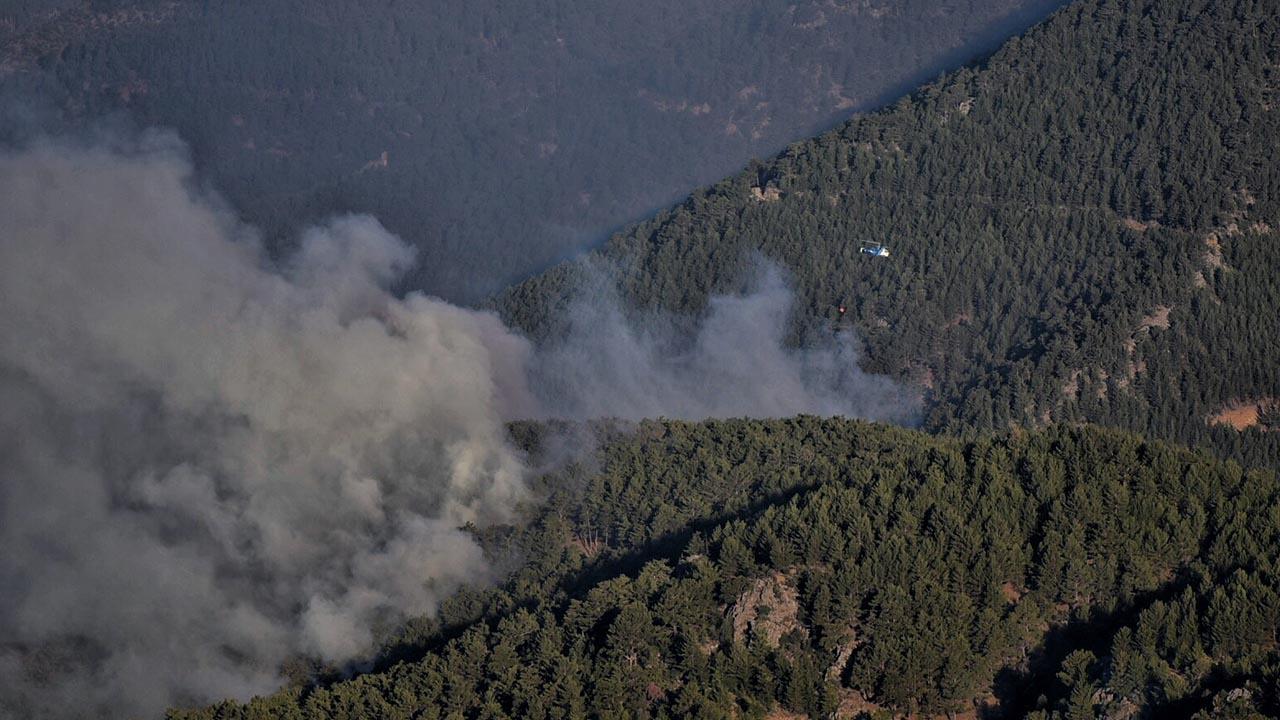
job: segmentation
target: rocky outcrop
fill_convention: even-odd
[[[776,647],[783,636],[793,631],[808,635],[798,619],[799,608],[795,589],[789,585],[784,575],[777,573],[772,576],[755,580],[737,599],[730,610],[734,642],[745,643],[755,640]]]

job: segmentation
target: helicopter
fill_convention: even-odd
[[[881,243],[876,243],[865,241],[861,244],[860,252],[875,257],[890,257],[890,251],[888,247]]]

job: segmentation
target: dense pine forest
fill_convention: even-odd
[[[866,341],[868,369],[894,374],[919,386],[930,406],[925,428],[954,432],[1084,421],[1109,424],[1191,444],[1209,444],[1223,455],[1253,464],[1280,464],[1275,406],[1280,390],[1280,307],[1275,274],[1280,264],[1280,168],[1275,151],[1280,125],[1280,12],[1265,0],[1085,0],[1069,6],[977,67],[953,73],[882,111],[858,116],[835,131],[792,145],[779,156],[696,193],[676,207],[615,236],[594,257],[563,265],[506,292],[496,304],[509,320],[537,336],[551,335],[585,265],[612,267],[620,293],[631,306],[697,313],[709,293],[732,288],[752,255],[758,252],[788,268],[799,295],[798,336],[833,325],[853,327]],[[878,259],[858,252],[861,242],[886,243],[892,256]]]
[[[596,455],[545,474],[538,482],[546,498],[530,525],[485,533],[491,554],[519,556],[524,562],[500,590],[464,592],[389,643],[382,671],[238,704],[170,713],[174,720],[250,718],[642,718],[885,717],[893,713],[981,717],[1248,717],[1280,711],[1276,634],[1280,603],[1276,548],[1280,540],[1280,491],[1274,471],[1244,471],[1239,465],[1116,431],[1086,428],[1013,433],[966,442],[848,420],[802,417],[777,421],[643,422],[631,428],[599,428],[609,438]],[[536,456],[555,430],[523,424],[512,431]]]
[[[474,300],[545,267],[731,171],[753,156],[772,154],[790,140],[829,128],[855,111],[883,104],[943,70],[967,63],[1043,17],[1063,0],[963,0],[739,2],[661,0],[647,3],[444,1],[268,0],[248,4],[191,0],[12,0],[0,4],[0,98],[11,92],[19,118],[37,117],[43,130],[123,113],[143,124],[174,127],[192,146],[202,169],[250,221],[269,230],[284,245],[298,226],[341,211],[369,212],[422,251],[422,261],[407,286],[458,300]]]
[[[1032,718],[1039,720],[1280,717],[1280,47],[1280,8],[1274,0],[1077,0],[989,56],[697,191],[673,207],[615,233],[601,247],[494,294],[486,306],[537,344],[563,336],[573,304],[602,284],[637,320],[661,312],[695,323],[713,294],[739,291],[760,258],[779,266],[796,293],[788,343],[856,334],[866,372],[890,375],[923,397],[920,428],[805,415],[778,419],[492,421],[494,441],[531,471],[510,515],[448,524],[493,568],[418,618],[385,613],[370,654],[346,665],[297,656],[281,672],[288,682],[271,696],[169,709],[168,720],[527,720],[585,718]],[[724,163],[873,103],[926,58],[902,40],[956,52],[972,34],[956,17],[1015,19],[1057,3],[905,2],[754,2],[712,42],[685,29],[723,18],[712,2],[635,6],[653,22],[621,43],[608,18],[576,4],[483,8],[463,3],[266,3],[261,7],[125,2],[18,4],[0,31],[0,90],[53,93],[57,116],[71,125],[119,108],[177,125],[235,206],[282,238],[294,222],[341,210],[373,210],[420,247],[442,249],[458,264],[422,267],[411,283],[478,298],[476,266],[505,279],[563,255],[566,234],[637,214]],[[882,70],[864,75],[842,44],[895,49]],[[555,103],[569,82],[607,110],[588,120]],[[570,149],[614,153],[624,174],[601,176]],[[854,19],[882,12],[899,21],[863,37]],[[58,656],[29,652],[33,674],[57,672]],[[553,70],[532,60],[547,42],[564,50]],[[762,28],[783,17],[791,24],[777,47]],[[728,66],[738,71],[714,82],[687,69]],[[792,88],[765,98],[749,77]],[[230,58],[215,51],[238,41],[257,50]],[[482,173],[475,159],[510,170],[500,181]],[[325,58],[293,63],[301,47]]]

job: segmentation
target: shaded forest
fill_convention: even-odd
[[[745,263],[757,252],[788,267],[798,295],[797,340],[825,326],[852,327],[866,340],[866,369],[893,374],[918,386],[929,404],[925,428],[959,433],[1058,422],[1096,421],[1190,444],[1209,444],[1225,456],[1256,464],[1280,464],[1280,437],[1268,408],[1280,394],[1280,304],[1275,273],[1280,264],[1280,167],[1274,151],[1280,130],[1280,13],[1263,0],[1083,0],[1005,46],[981,66],[957,71],[880,112],[866,114],[697,193],[666,212],[617,234],[599,252],[511,288],[494,303],[509,321],[538,337],[551,336],[586,266],[611,268],[620,293],[632,307],[697,314],[709,293],[735,287]],[[878,259],[858,252],[862,242],[887,243],[893,255]]]
[[[94,0],[90,2],[13,0],[0,6],[0,92],[24,100],[7,120],[19,129],[34,116],[44,130],[122,112],[142,124],[174,127],[192,146],[199,165],[251,223],[268,228],[274,244],[285,244],[299,226],[341,211],[369,212],[422,251],[416,274],[406,286],[470,302],[552,264],[757,156],[774,153],[791,139],[826,129],[855,111],[880,105],[943,70],[969,61],[1048,14],[1061,0],[816,1],[593,3],[568,0],[541,3],[278,0],[248,4],[186,0]]]

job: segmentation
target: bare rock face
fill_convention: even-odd
[[[829,682],[840,683],[845,670],[855,650],[861,643],[851,628],[848,637],[838,644],[835,658],[826,670],[826,677]]]
[[[745,643],[754,637],[770,646],[777,646],[782,636],[794,630],[808,635],[798,619],[798,603],[795,589],[788,584],[785,575],[777,573],[772,576],[756,580],[738,598],[730,610],[733,627],[734,642]]]

